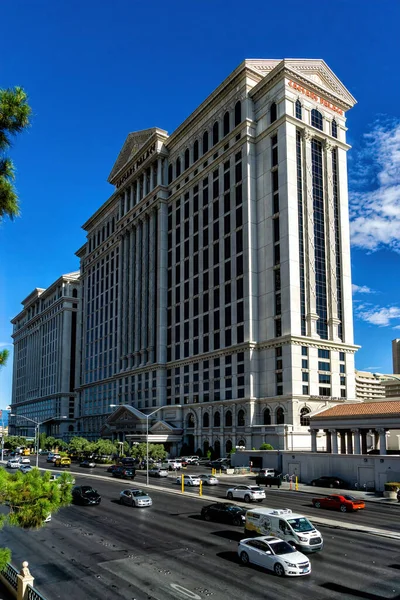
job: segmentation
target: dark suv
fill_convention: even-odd
[[[134,458],[130,457],[126,457],[121,460],[122,465],[126,467],[134,467],[136,462]]]
[[[115,468],[112,472],[112,476],[124,479],[129,479],[133,480],[135,477],[135,469],[129,467],[129,468],[123,466]]]
[[[73,503],[77,504],[86,505],[98,505],[101,501],[101,497],[96,490],[95,490],[90,486],[82,485],[84,486],[75,486],[72,491],[72,495]]]

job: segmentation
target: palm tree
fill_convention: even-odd
[[[5,366],[8,358],[9,356],[9,350],[5,349],[1,351],[0,352],[0,367]]]
[[[21,87],[14,87],[16,88],[0,89],[0,152],[3,153],[11,146],[12,141],[12,137],[21,132],[29,126],[29,119],[31,115],[31,110],[27,100],[27,95]],[[9,158],[0,156],[0,222],[6,215],[12,220],[20,214],[18,197],[13,184],[15,177],[14,167],[12,162]]]

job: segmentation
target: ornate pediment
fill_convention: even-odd
[[[141,412],[133,407],[128,405],[122,405],[117,407],[115,411],[107,418],[107,423],[114,424],[124,422],[141,422],[145,421],[145,418]]]
[[[130,161],[135,154],[137,154],[149,139],[157,130],[157,128],[150,128],[145,130],[129,133],[107,180],[111,182],[116,174]]]
[[[150,428],[150,432],[153,433],[161,433],[163,432],[168,433],[175,432],[176,430],[177,429],[165,421],[159,420]]]
[[[332,95],[341,100],[347,105],[351,107],[356,103],[355,99],[329,67],[322,59],[303,59],[261,60],[246,60],[246,65],[267,78],[272,77],[283,68],[291,71],[306,83],[309,82],[312,88],[314,85],[321,89],[326,91],[328,95]]]

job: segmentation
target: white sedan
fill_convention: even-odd
[[[22,464],[18,461],[20,460],[9,460],[7,463],[7,468],[15,469],[19,469],[19,468],[21,465]]]
[[[243,500],[246,502],[256,501],[261,502],[266,498],[265,491],[260,488],[261,487],[250,485],[239,485],[235,487],[228,489],[226,496],[230,500],[234,499],[234,498]]]
[[[182,475],[183,478],[184,476],[184,485],[191,486],[200,486],[200,478],[197,476],[186,475]],[[181,484],[181,476],[179,476],[175,479],[177,484]]]
[[[205,485],[217,485],[219,482],[219,480],[214,476],[207,474],[203,474],[199,476],[204,486]]]
[[[259,537],[242,539],[238,545],[238,556],[243,564],[247,564],[251,563],[265,568],[274,572],[277,576],[281,577],[285,575],[290,576],[296,576],[309,575],[311,572],[311,564],[307,557],[297,550],[290,544],[278,538],[270,536],[261,536]]]

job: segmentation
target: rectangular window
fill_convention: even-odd
[[[308,348],[306,347],[302,347],[301,350],[302,356],[308,356]]]
[[[329,350],[319,349],[318,352],[318,358],[330,359],[330,352]]]
[[[319,387],[319,395],[322,396],[331,396],[331,388],[325,387]]]
[[[309,393],[309,387],[307,385],[303,385],[302,388],[303,392],[302,390],[303,395],[308,395]]]
[[[304,369],[308,369],[308,361],[307,359],[303,359],[302,362],[302,368]]]
[[[331,382],[331,376],[326,374],[319,374],[319,383],[322,384],[330,384]]]
[[[344,364],[340,364],[340,373],[343,373],[344,375],[345,371],[345,366]]]
[[[346,385],[346,378],[342,376],[340,378],[340,385],[342,386]]]
[[[280,318],[275,320],[275,337],[280,337],[282,334],[282,325],[281,320]]]
[[[330,371],[330,363],[319,361],[318,364],[318,370],[323,371]]]
[[[343,352],[339,352],[339,360],[343,362],[345,361],[345,353]]]
[[[304,382],[308,382],[309,380],[309,373],[307,372],[302,372],[302,381]]]

